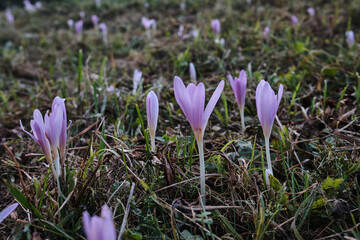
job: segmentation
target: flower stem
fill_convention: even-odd
[[[203,141],[201,140],[202,141],[197,141],[199,153],[200,167],[200,180],[201,198],[202,203],[205,207],[206,200],[205,187],[205,169],[204,154],[203,145]]]
[[[241,132],[244,132],[245,128],[244,112],[244,108],[241,108],[240,110],[241,120],[241,124],[242,128]]]
[[[270,153],[269,142],[270,136],[265,136],[265,140],[266,152],[267,162],[268,168],[272,174],[272,171],[273,173],[272,168]]]
[[[151,140],[151,151],[155,152],[156,151],[155,140],[155,136],[150,136]]]

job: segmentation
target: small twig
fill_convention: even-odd
[[[125,210],[125,212],[124,216],[120,230],[119,237],[118,235],[118,240],[121,240],[125,230],[127,219],[130,209],[130,205],[131,199],[133,195],[135,186],[135,182],[133,182],[131,188],[129,196]]]

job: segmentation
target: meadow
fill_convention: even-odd
[[[4,221],[0,216],[0,239],[115,239],[115,237],[95,237],[95,233],[115,230],[117,239],[184,239],[189,240],[212,239],[360,239],[360,33],[360,0],[299,1],[271,0],[101,0],[67,0],[36,3],[16,1],[0,7],[0,211],[11,204],[18,203]],[[86,219],[101,214],[102,218],[94,219],[91,233]],[[45,118],[45,125],[36,127],[38,114]]]

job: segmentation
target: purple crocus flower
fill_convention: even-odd
[[[291,22],[293,27],[295,28],[297,26],[298,22],[298,18],[294,15],[292,15],[291,18]]]
[[[9,23],[7,24],[14,25],[14,16],[9,8],[7,8],[5,13],[6,21]]]
[[[135,69],[133,73],[133,94],[136,94],[137,89],[141,81],[142,77],[142,72],[137,69]]]
[[[71,29],[71,27],[72,29],[74,25],[74,21],[72,19],[68,19],[67,23],[69,28]]]
[[[214,92],[207,105],[204,112],[205,98],[205,88],[203,83],[199,83],[197,86],[193,83],[190,83],[186,88],[183,82],[179,77],[175,76],[174,81],[174,91],[176,100],[184,113],[187,119],[191,126],[198,144],[200,163],[200,172],[201,200],[205,206],[205,166],[203,146],[203,138],[207,123],[212,112],[217,102],[220,97],[224,87],[224,81],[222,80]]]
[[[282,97],[283,91],[283,85],[280,85],[278,95],[276,95],[270,86],[268,82],[261,80],[257,87],[256,92],[256,104],[258,117],[262,127],[265,139],[266,151],[268,169],[268,173],[273,174],[270,155],[269,142],[271,132],[273,124],[276,114],[278,108]],[[269,184],[268,175],[266,175],[267,184]]]
[[[159,102],[156,94],[152,91],[150,91],[147,96],[146,101],[147,117],[149,133],[150,133],[151,145],[151,150],[154,151],[156,150],[155,145],[155,136],[157,125],[159,110]]]
[[[93,22],[94,27],[97,27],[98,25],[99,20],[98,16],[94,15],[92,15],[91,18],[92,24]]]
[[[240,73],[238,78],[235,77],[235,81],[233,78],[229,73],[228,78],[234,93],[236,101],[238,105],[240,110],[242,126],[242,130],[245,130],[244,113],[245,100],[246,94],[247,76],[245,71],[243,69]]]
[[[107,38],[108,34],[107,27],[105,23],[100,23],[98,26],[102,34],[104,44],[108,45],[106,44],[108,44],[108,40]]]
[[[85,13],[84,11],[80,11],[79,14],[82,20],[83,19],[84,19],[86,14]]]
[[[352,48],[354,46],[355,42],[355,36],[353,31],[351,30],[350,30],[345,33],[346,37],[346,41],[349,48]]]
[[[103,205],[101,211],[101,215],[100,217],[95,215],[91,217],[87,211],[83,212],[83,225],[85,234],[88,240],[116,240],[116,232],[112,218],[112,214],[108,206],[107,205]]]
[[[268,27],[267,25],[264,29],[263,34],[264,37],[267,41],[269,39],[270,29],[269,25]]]
[[[216,35],[219,35],[220,33],[221,27],[220,20],[218,19],[213,19],[211,22],[211,24],[212,28]]]
[[[197,80],[196,71],[195,67],[193,63],[190,63],[189,66],[190,78],[192,82],[196,83]]]
[[[36,9],[38,9],[42,8],[42,3],[38,1],[39,2],[34,3],[36,4],[34,5]]]
[[[53,169],[54,174],[57,179],[61,175],[60,158],[64,161],[66,150],[67,125],[66,110],[64,102],[66,100],[56,97],[53,102],[52,107],[52,111],[49,115],[48,110],[43,119],[41,112],[37,109],[34,110],[33,115],[34,120],[29,121],[34,135],[25,130],[20,120],[20,125],[23,131],[33,138],[41,147],[44,154],[49,164],[51,164]]]
[[[311,7],[307,9],[307,13],[312,17],[316,16],[315,15],[315,8]]]
[[[19,203],[15,203],[13,204],[12,204],[8,206],[0,212],[0,223],[6,218],[17,208],[18,204]]]
[[[151,26],[157,22],[153,19],[149,19],[145,17],[142,17],[141,20],[142,24],[146,29],[150,29]]]
[[[25,7],[25,10],[28,12],[32,13],[36,11],[36,7],[28,0],[24,0],[23,2]]]
[[[186,6],[185,0],[184,2],[183,0],[180,4],[180,8],[183,12],[185,10]]]
[[[80,20],[76,22],[75,23],[75,30],[77,37],[78,35],[78,40],[80,40],[83,28],[83,22],[84,21]]]
[[[181,25],[179,27],[178,33],[178,37],[180,37],[180,39],[183,35],[184,27],[185,26]]]

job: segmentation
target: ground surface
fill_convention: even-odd
[[[360,83],[358,74],[360,62],[360,46],[347,47],[344,33],[351,29],[358,35],[360,23],[360,1],[253,1],[250,5],[245,1],[187,1],[185,10],[180,10],[180,1],[116,1],[104,0],[101,7],[97,9],[93,1],[72,1],[43,4],[43,8],[34,13],[26,13],[21,6],[11,10],[15,16],[15,27],[8,26],[2,16],[0,31],[0,112],[1,160],[0,209],[15,201],[14,196],[23,205],[10,217],[0,225],[0,235],[2,239],[12,236],[16,239],[84,239],[81,218],[84,210],[96,215],[105,202],[111,207],[116,228],[119,233],[132,182],[136,183],[126,227],[126,239],[207,239],[360,239],[360,233],[360,172],[360,124],[359,117]],[[221,79],[226,79],[226,74],[238,75],[241,69],[245,69],[249,78],[245,109],[247,130],[241,134],[239,111],[230,84],[226,81],[224,92],[210,118],[205,134],[205,153],[207,180],[207,214],[203,213],[199,203],[199,157],[190,126],[174,97],[173,78],[180,75],[187,85],[190,81],[188,66],[191,61],[195,64],[199,81],[205,84],[207,101]],[[59,197],[56,184],[38,145],[20,129],[19,119],[29,131],[33,109],[38,108],[43,114],[49,109],[55,96],[65,97],[69,124],[66,176],[61,181],[63,195]],[[269,188],[264,184],[263,167],[265,152],[263,133],[257,117],[255,101],[255,89],[261,79],[267,80],[276,92],[280,84],[284,84],[284,92],[270,139],[274,175],[280,182]],[[156,142],[157,150],[156,154],[146,150],[144,131],[146,124],[145,97],[151,89],[159,96],[160,112]],[[104,44],[100,33],[93,26],[89,19],[95,13],[109,28],[109,46]],[[79,11],[85,11],[84,30],[81,41],[67,25],[67,19],[80,20]],[[157,20],[157,31],[149,41],[140,20],[142,15]],[[218,17],[221,22],[221,36],[226,40],[223,47],[214,42],[215,35],[211,28],[210,20]],[[132,94],[132,74],[135,68],[143,71],[143,81],[136,94]],[[178,36],[179,25],[184,25],[184,35],[199,29],[199,36],[183,39]],[[290,20],[293,13],[299,19],[298,25],[293,27]],[[317,13],[311,18],[306,11],[308,7],[314,7]],[[270,25],[269,39],[264,38],[263,29]]]

